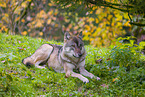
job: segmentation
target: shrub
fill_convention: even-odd
[[[111,46],[110,54],[108,58],[108,61],[106,62],[109,67],[119,66],[120,67],[125,67],[126,69],[130,69],[128,68],[135,66],[140,67],[144,64],[143,63],[142,64],[140,60],[141,54],[141,49],[142,51],[144,44],[145,46],[145,42],[141,42],[139,45],[135,44],[134,45],[134,40],[130,40],[132,39],[132,37],[128,37],[126,38],[118,38],[117,43],[117,45],[115,46]],[[123,43],[123,40],[128,40],[129,42],[127,43]]]

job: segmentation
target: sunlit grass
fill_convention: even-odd
[[[52,70],[48,69],[39,69],[34,67],[30,68],[28,68],[23,64],[21,63],[22,59],[34,53],[36,49],[38,49],[42,44],[47,43],[63,45],[64,44],[60,42],[58,43],[54,41],[47,41],[40,39],[36,39],[24,36],[19,36],[17,35],[13,36],[5,34],[0,33],[0,88],[0,94],[3,96],[38,96],[46,96],[50,97],[51,96],[55,97],[62,96],[62,97],[67,96],[80,96],[78,97],[87,96],[91,96],[95,97],[100,96],[100,97],[107,96],[124,96],[128,97],[133,96],[131,97],[140,96],[145,96],[145,80],[145,66],[142,64],[145,64],[144,55],[137,59],[142,65],[143,66],[138,65],[134,67],[132,67],[130,71],[126,71],[126,67],[108,67],[107,65],[110,59],[109,60],[110,54],[110,49],[106,48],[95,48],[89,45],[86,45],[85,47],[87,51],[86,64],[86,69],[90,72],[101,78],[101,81],[96,81],[96,79],[92,79],[88,78],[90,82],[86,84],[84,83],[80,80],[76,78],[71,77],[67,78],[65,78],[65,74],[57,73]],[[102,59],[104,61],[96,63],[97,58],[98,59]],[[135,57],[133,56],[127,56],[130,57]]]

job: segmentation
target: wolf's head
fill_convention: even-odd
[[[64,43],[63,50],[65,55],[72,58],[72,57],[79,58],[85,53],[84,42],[83,44],[82,38],[82,34],[74,35],[69,34],[71,33],[66,32],[64,36]]]

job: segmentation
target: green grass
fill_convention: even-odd
[[[36,49],[40,47],[42,44],[47,43],[63,45],[64,44],[60,42],[58,43],[54,41],[47,41],[40,39],[36,39],[24,36],[20,36],[16,35],[14,36],[0,33],[0,97],[3,96],[7,97],[12,96],[27,96],[29,97],[34,96],[59,97],[57,96],[63,97],[74,96],[81,97],[85,96],[90,97],[90,96],[95,97],[109,97],[113,96],[120,97],[134,97],[138,96],[141,97],[145,96],[145,58],[142,54],[142,56],[138,56],[138,57],[135,62],[134,60],[134,56],[136,58],[135,54],[133,57],[130,53],[126,55],[126,51],[124,51],[123,56],[126,56],[131,58],[127,59],[133,62],[126,63],[122,66],[122,62],[119,62],[119,57],[122,57],[122,55],[117,55],[119,54],[115,53],[118,59],[114,59],[111,56],[111,54],[114,54],[111,49],[101,48],[94,48],[90,45],[86,45],[85,47],[88,53],[86,59],[86,66],[85,68],[90,72],[101,78],[101,81],[97,81],[96,79],[92,79],[88,78],[90,82],[86,84],[84,83],[80,80],[76,78],[71,77],[67,78],[65,78],[65,74],[57,73],[52,70],[48,69],[39,69],[34,67],[30,68],[28,68],[23,64],[21,63],[22,59],[34,53]],[[97,63],[95,61],[100,58],[104,59],[103,60],[103,62]],[[114,65],[110,67],[109,66],[110,62],[113,62]],[[119,63],[117,67],[115,63]],[[121,49],[114,49],[119,51]],[[128,65],[126,64],[129,64],[129,71],[128,69]],[[121,59],[124,60],[126,59]],[[129,61],[124,61],[127,62]]]

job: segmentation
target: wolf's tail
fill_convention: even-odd
[[[30,57],[26,57],[28,58],[24,58],[22,61],[22,63],[26,65],[28,67],[30,67],[35,64],[33,59]]]

